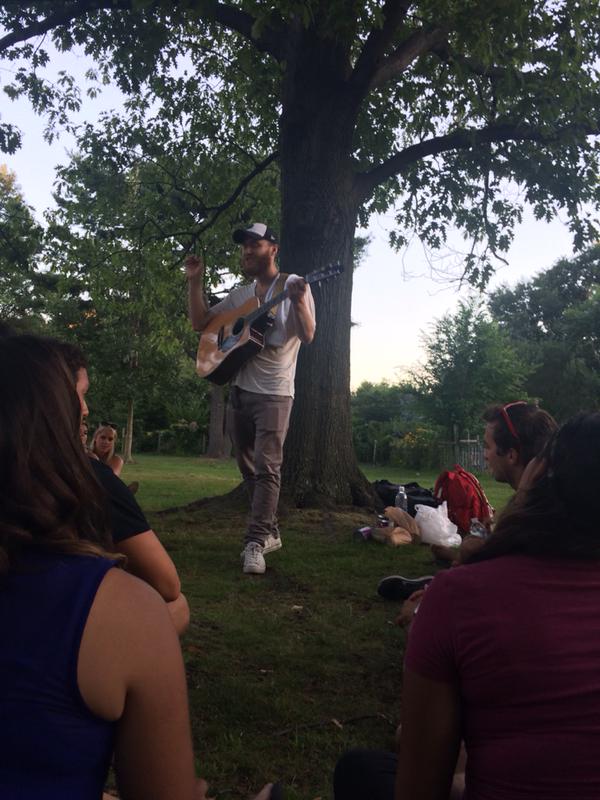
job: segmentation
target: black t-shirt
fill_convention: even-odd
[[[99,482],[109,497],[110,505],[109,511],[111,519],[112,533],[114,542],[117,543],[136,535],[150,530],[150,526],[132,493],[121,479],[117,477],[109,466],[96,459],[90,458],[91,465]]]

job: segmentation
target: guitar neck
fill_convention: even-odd
[[[270,311],[275,306],[287,298],[289,290],[285,289],[284,290],[268,301],[265,302],[254,311],[247,315],[246,319],[247,323],[251,325],[262,316]]]
[[[288,297],[288,291],[286,287],[285,289],[269,300],[264,303],[245,317],[245,321],[251,325],[258,319],[269,312],[275,306]],[[333,265],[323,270],[317,270],[312,272],[304,277],[304,281],[309,285],[315,282],[319,283],[342,273],[343,271],[343,266],[339,264]]]

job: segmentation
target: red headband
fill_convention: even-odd
[[[506,404],[501,407],[501,413],[510,433],[520,446],[520,438],[507,412],[508,409],[515,406],[527,405],[526,401],[517,401]]]

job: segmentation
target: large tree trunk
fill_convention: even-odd
[[[224,391],[223,387],[215,384],[211,384],[210,391],[210,412],[207,455],[212,458],[222,458],[229,454],[230,447],[225,432],[225,408]]]
[[[333,263],[342,263],[346,269],[343,275],[319,287],[313,285],[317,317],[317,332],[312,344],[301,348],[297,369],[296,395],[285,453],[283,472],[283,491],[298,505],[310,505],[330,502],[364,504],[372,499],[367,480],[359,470],[352,443],[350,404],[350,345],[353,245],[359,202],[354,180],[351,159],[353,121],[358,105],[336,81],[324,82],[324,76],[339,75],[348,65],[332,44],[302,34],[306,41],[294,49],[299,60],[288,64],[286,72],[280,146],[282,185],[282,270],[302,274]]]

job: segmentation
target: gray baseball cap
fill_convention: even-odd
[[[264,239],[274,244],[278,244],[277,234],[264,223],[253,223],[251,226],[245,229],[235,229],[232,236],[234,242],[237,244],[241,244],[247,236],[254,239]]]

